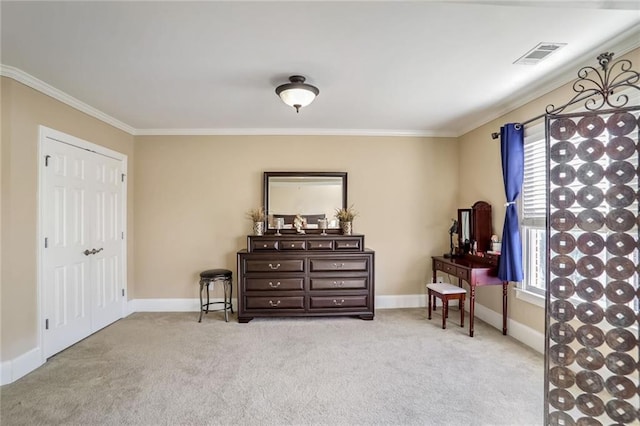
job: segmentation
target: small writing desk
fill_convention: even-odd
[[[502,285],[503,289],[503,335],[507,335],[507,290],[508,282],[500,280],[497,276],[497,257],[494,256],[485,258],[477,256],[463,255],[459,257],[447,258],[439,256],[432,257],[433,282],[436,282],[437,272],[438,270],[458,278],[459,284],[462,287],[462,280],[466,281],[470,287],[470,322],[469,335],[473,338],[474,330],[475,292],[476,286],[497,285]]]

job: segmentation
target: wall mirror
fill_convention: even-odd
[[[332,230],[339,230],[339,223],[334,216],[336,208],[347,208],[347,172],[264,172],[263,195],[263,200],[267,216],[267,230],[276,230],[276,218],[282,219],[282,230],[293,230],[293,219],[297,214],[307,220],[305,230],[319,230],[319,219],[327,219],[327,229]]]
[[[479,201],[473,204],[472,209],[458,209],[458,241],[459,253],[464,254],[470,253],[474,242],[476,243],[478,253],[490,250],[492,231],[492,216],[491,205],[483,201]]]

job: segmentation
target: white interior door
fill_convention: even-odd
[[[41,172],[41,231],[46,241],[41,257],[42,314],[44,319],[43,351],[45,359],[122,317],[124,304],[124,247],[122,161],[99,154],[52,138],[43,137],[41,150],[45,160]]]

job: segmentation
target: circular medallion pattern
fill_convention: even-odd
[[[565,164],[558,164],[550,170],[550,179],[553,184],[560,186],[566,186],[570,184],[575,180],[576,176],[576,170],[572,166]]]
[[[603,238],[600,234],[594,233],[584,233],[579,236],[577,241],[577,245],[580,251],[581,252],[587,255],[595,255],[599,253],[603,250],[605,246],[605,242]]]
[[[615,232],[626,232],[632,229],[636,224],[636,218],[633,213],[628,210],[620,208],[609,211],[606,217],[606,224],[609,229]]]
[[[603,156],[605,152],[605,148],[603,142],[599,140],[595,139],[586,139],[579,144],[576,153],[581,160],[587,162],[593,162],[599,160]]]
[[[608,259],[606,266],[606,270],[608,275],[613,278],[617,280],[626,280],[633,276],[636,270],[635,265],[633,261],[625,257],[614,257]]]
[[[599,230],[605,224],[605,219],[602,213],[594,209],[589,209],[581,211],[578,215],[577,220],[578,227],[584,231],[589,232],[594,232]]]
[[[622,376],[611,376],[606,380],[605,385],[608,392],[613,396],[620,399],[628,399],[633,397],[637,394],[637,390],[635,384],[629,378]]]
[[[625,256],[631,254],[637,247],[637,243],[635,239],[630,235],[626,233],[612,233],[607,236],[606,245],[608,252],[616,256]]]
[[[635,371],[636,367],[634,358],[628,354],[624,353],[616,352],[612,352],[607,355],[605,359],[605,363],[608,369],[615,374],[620,375],[628,375]]]
[[[555,300],[550,305],[550,313],[551,317],[557,321],[561,322],[565,322],[569,321],[574,318],[575,314],[575,309],[572,303],[568,301],[562,300]]]
[[[624,208],[629,206],[636,201],[636,193],[634,189],[627,185],[615,185],[608,188],[605,195],[605,196],[608,203],[611,207],[616,208]]]
[[[570,346],[566,345],[552,345],[549,350],[549,356],[553,363],[560,366],[565,366],[570,365],[574,362],[575,354],[573,350]]]
[[[558,366],[552,367],[549,372],[549,379],[551,383],[555,386],[559,388],[568,388],[572,387],[575,383],[575,374],[570,368]]]
[[[550,202],[552,206],[558,209],[566,209],[570,207],[575,201],[575,193],[569,188],[563,187],[559,187],[552,190],[550,196]]]
[[[557,277],[552,280],[550,284],[550,292],[553,297],[560,299],[567,299],[571,297],[575,292],[575,287],[572,280],[562,277]]]
[[[586,116],[580,119],[577,124],[578,132],[582,137],[587,138],[592,138],[597,136],[601,134],[605,127],[605,123],[602,117],[595,115],[593,116]]]
[[[573,395],[568,391],[564,389],[554,389],[549,392],[549,402],[554,408],[567,411],[572,409],[575,405],[575,401]]]
[[[633,422],[636,418],[636,407],[624,400],[620,400],[612,399],[607,402],[606,407],[607,414],[614,420],[618,422],[623,424],[627,424]]]
[[[631,138],[625,137],[616,137],[609,141],[606,147],[606,152],[609,157],[614,160],[624,160],[632,156],[636,152],[636,148],[635,144]]]
[[[550,338],[556,343],[561,344],[568,344],[572,342],[575,338],[576,334],[572,326],[567,323],[555,323],[550,326],[549,330],[550,334]]]
[[[628,303],[633,300],[636,295],[636,291],[632,285],[625,281],[612,281],[607,284],[605,291],[607,298],[615,303],[624,304]]]
[[[560,210],[552,213],[549,219],[551,228],[555,230],[560,232],[569,231],[574,228],[576,223],[576,219],[575,215],[571,212],[566,210]]]
[[[588,302],[584,302],[579,304],[576,308],[576,314],[579,320],[586,324],[596,324],[602,321],[604,317],[604,310],[597,304]]]
[[[575,134],[577,127],[573,120],[569,118],[559,118],[551,123],[550,128],[550,134],[554,139],[559,140],[566,140],[571,138]]]
[[[582,346],[590,348],[595,348],[601,346],[605,341],[605,336],[602,330],[590,324],[579,327],[576,333],[577,340]]]
[[[606,126],[608,131],[611,135],[620,136],[625,135],[629,133],[636,127],[637,123],[635,118],[632,113],[625,112],[620,113],[615,113],[610,116],[607,120]]]
[[[559,163],[566,163],[570,161],[575,157],[576,153],[576,147],[570,142],[566,141],[562,141],[555,144],[551,146],[550,151],[550,160]]]
[[[582,417],[577,420],[576,425],[577,426],[603,426],[601,422],[591,417]]]
[[[586,415],[596,417],[602,415],[605,411],[605,406],[602,400],[598,396],[591,394],[580,394],[576,399],[576,405],[579,410]]]
[[[549,413],[549,426],[558,426],[560,425],[565,426],[575,426],[576,424],[573,418],[567,413],[563,411],[555,411]]]
[[[583,277],[590,278],[595,278],[600,276],[604,271],[604,265],[602,261],[599,257],[595,256],[584,256],[579,259],[577,263],[577,270]]]
[[[591,371],[586,371],[584,370],[579,372],[576,376],[576,383],[581,390],[588,393],[599,393],[604,389],[605,385],[604,381],[600,375],[596,373]]]
[[[575,198],[578,203],[581,207],[591,209],[600,206],[604,198],[604,195],[602,190],[596,186],[589,185],[580,189],[577,193]]]
[[[623,328],[615,328],[608,331],[606,335],[606,341],[608,346],[618,352],[628,352],[636,347],[637,343],[637,339],[635,335],[629,331]]]
[[[596,163],[585,163],[579,166],[576,174],[579,181],[585,185],[593,185],[597,184],[601,181],[604,176],[604,168],[600,164]]]
[[[604,289],[602,285],[598,280],[592,279],[584,279],[579,281],[576,287],[576,291],[578,296],[582,299],[589,302],[593,302],[598,300],[602,297],[604,293]]]
[[[605,175],[608,181],[616,185],[622,185],[631,182],[636,176],[636,169],[632,163],[625,161],[615,161],[608,166],[605,172]]]
[[[582,368],[590,370],[597,370],[601,368],[605,363],[605,358],[601,352],[596,349],[592,348],[581,348],[576,354],[576,361]]]
[[[575,262],[572,257],[565,255],[558,255],[550,259],[550,271],[555,275],[561,277],[565,277],[570,275],[574,273],[576,268]]]
[[[574,237],[569,233],[563,232],[553,234],[550,238],[550,246],[551,250],[559,254],[569,254],[575,249],[576,245],[576,241]]]
[[[636,315],[633,309],[628,306],[621,304],[614,304],[606,308],[605,317],[608,323],[616,327],[629,327],[633,325],[636,321]]]

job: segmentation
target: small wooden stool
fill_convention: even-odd
[[[437,297],[441,299],[443,304],[442,321],[442,329],[446,329],[446,320],[448,316],[448,301],[452,299],[455,300],[455,299],[459,300],[459,306],[461,318],[460,326],[464,328],[464,303],[466,295],[466,290],[460,287],[446,283],[431,283],[426,285],[428,292],[428,319],[431,320],[432,306],[432,297],[433,299],[433,310],[435,311],[436,300],[434,299]]]
[[[223,308],[217,310],[223,310],[225,321],[228,322],[228,313],[229,309],[233,314],[232,295],[232,271],[225,269],[212,269],[201,272],[199,281],[200,291],[200,316],[198,322],[201,322],[203,313],[209,313],[210,311],[209,306],[217,304],[223,304]],[[211,302],[209,290],[210,285],[217,282],[222,282],[224,294],[222,301]],[[206,304],[203,300],[203,291],[206,287]]]

